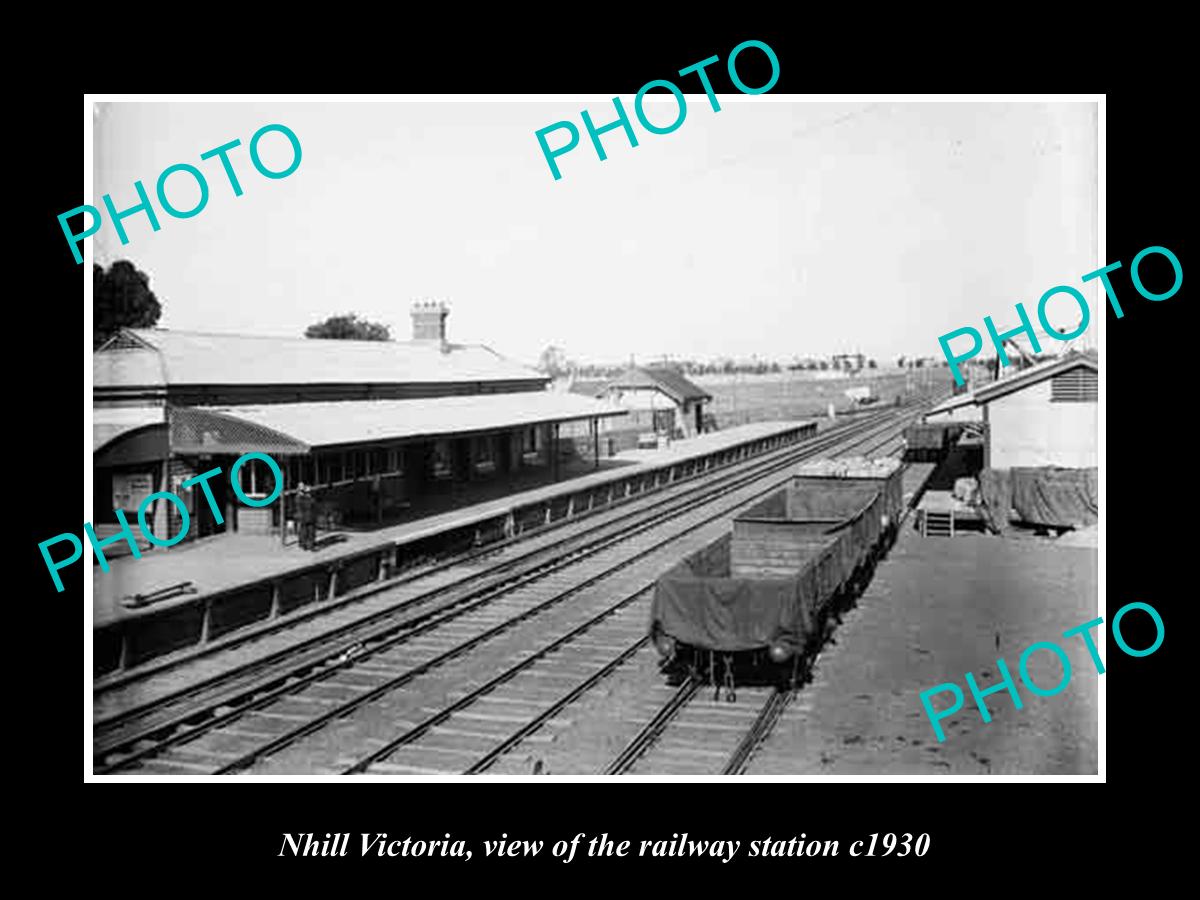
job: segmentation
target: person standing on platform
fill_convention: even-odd
[[[383,492],[380,474],[375,474],[369,483],[369,491],[371,500],[371,504],[375,517],[375,523],[378,527],[382,525],[383,511]]]
[[[305,550],[315,550],[315,530],[316,520],[314,499],[307,484],[301,482],[298,488],[297,503],[297,513],[300,532],[300,549]]]

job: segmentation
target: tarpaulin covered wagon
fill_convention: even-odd
[[[806,464],[782,487],[736,517],[731,534],[686,559],[658,580],[652,605],[651,635],[663,656],[696,670],[711,670],[719,654],[730,672],[738,654],[740,663],[758,666],[790,664],[794,676],[801,655],[819,644],[820,632],[835,596],[855,590],[895,531],[903,505],[900,461],[890,458],[826,460]]]

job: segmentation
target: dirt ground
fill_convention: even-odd
[[[751,765],[748,774],[775,775],[862,774],[1093,774],[1097,772],[1098,684],[1099,675],[1080,637],[1063,638],[1061,633],[1097,616],[1097,550],[1056,540],[1016,540],[969,533],[951,538],[921,538],[908,523],[868,588],[818,658],[813,682],[803,688]],[[1053,697],[1034,696],[1020,681],[1018,662],[1027,645],[1040,641],[1055,641],[1066,651],[1073,671],[1067,687]],[[920,692],[944,682],[956,682],[965,694],[962,710],[941,721],[946,741],[939,743],[920,700]],[[1017,710],[1006,690],[986,697],[993,721],[984,724],[967,687],[964,673],[972,671],[981,690],[999,682],[996,658],[1003,658],[1019,689],[1024,708]],[[1030,676],[1041,687],[1051,689],[1063,677],[1060,663],[1050,651],[1039,650],[1029,659]],[[953,701],[948,692],[932,698],[938,711]]]
[[[725,376],[695,376],[694,381],[713,396],[705,411],[713,413],[722,429],[754,421],[824,417],[831,402],[839,412],[854,406],[845,393],[847,389],[869,386],[881,407],[891,403],[898,397],[934,391],[949,390],[951,381],[946,369],[916,370],[910,374],[893,368],[889,367],[851,377],[819,378],[808,372],[785,372],[776,374]]]

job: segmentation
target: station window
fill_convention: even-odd
[[[257,459],[251,459],[244,462],[240,468],[238,474],[241,490],[248,497],[260,499],[270,495],[275,489],[275,477],[273,472],[263,460]]]

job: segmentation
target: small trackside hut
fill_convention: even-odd
[[[664,660],[664,669],[674,677],[708,678],[716,686],[719,676],[731,698],[736,677],[798,685],[823,638],[831,615],[846,606],[868,582],[876,562],[894,539],[903,507],[901,461],[891,458],[874,460],[854,459],[807,462],[784,487],[764,498],[736,518],[731,533],[688,558],[658,580],[652,605],[650,634]]]

